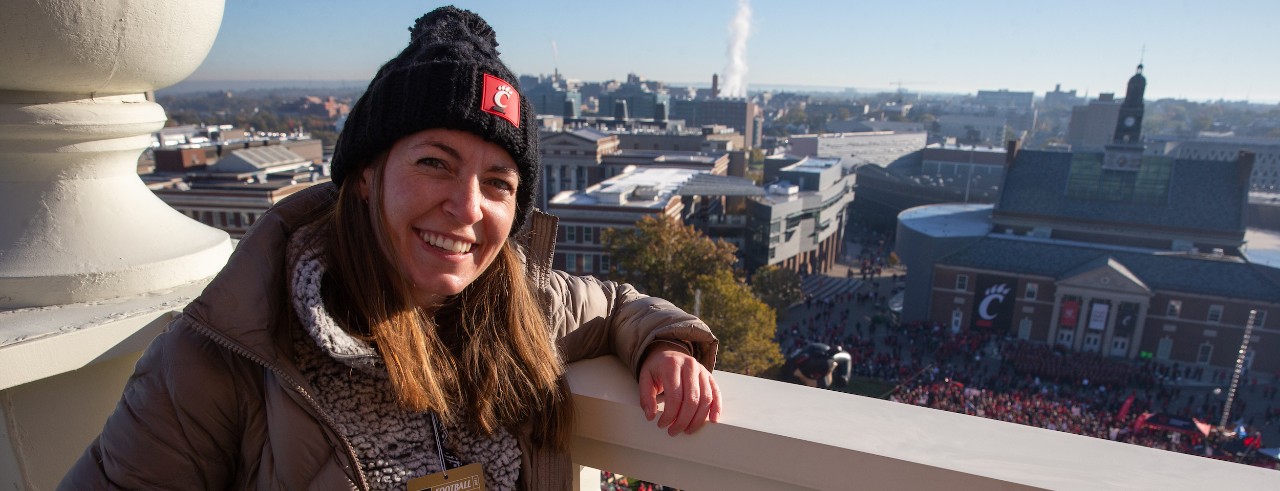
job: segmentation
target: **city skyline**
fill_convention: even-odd
[[[484,16],[496,30],[504,60],[518,74],[549,75],[557,69],[565,77],[586,81],[623,80],[629,73],[674,84],[709,84],[713,72],[729,83],[731,24],[742,19],[740,4],[748,4],[750,32],[745,38],[745,63],[737,66],[748,88],[784,87],[960,93],[1004,89],[1042,94],[1057,86],[1093,97],[1102,92],[1124,93],[1124,82],[1141,60],[1151,81],[1147,99],[1280,101],[1280,87],[1270,82],[1280,78],[1280,48],[1265,38],[1268,20],[1280,13],[1280,4],[1259,1],[1201,2],[1129,2],[1115,6],[1093,1],[1029,6],[1008,0],[980,0],[956,8],[953,3],[926,1],[890,5],[843,2],[788,3],[729,0],[699,2],[589,3],[564,0],[534,3],[455,1],[456,5]],[[239,0],[226,3],[221,30],[207,59],[188,81],[290,80],[367,82],[379,65],[401,49],[413,20],[434,6],[404,1],[381,2],[379,10],[334,0],[312,2]]]

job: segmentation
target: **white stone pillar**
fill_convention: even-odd
[[[1131,359],[1136,358],[1140,350],[1147,320],[1147,314],[1149,307],[1150,300],[1149,298],[1139,302],[1138,318],[1135,325],[1134,331],[1131,335],[1130,344],[1127,357]]]
[[[0,168],[0,274],[0,309],[82,303],[164,290],[210,277],[222,267],[232,248],[227,234],[192,221],[153,196],[136,174],[136,160],[167,119],[161,106],[146,100],[145,93],[177,82],[188,76],[206,56],[216,36],[223,12],[222,0],[100,0],[76,2],[53,0],[17,0],[7,3],[0,18]]]
[[[1062,304],[1065,294],[1061,292],[1055,292],[1053,305],[1047,339],[1045,340],[1048,345],[1052,347],[1057,345],[1057,334],[1059,327],[1059,322]]]
[[[163,109],[143,94],[185,79],[208,54],[222,20],[223,0],[14,0],[5,3],[0,18],[0,489],[53,489],[99,431],[113,409],[142,349],[224,264],[232,248],[227,234],[201,225],[172,210],[147,189],[136,174],[136,160],[166,119]]]

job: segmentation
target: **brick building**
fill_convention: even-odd
[[[1140,71],[1130,81],[1125,101],[1120,105],[1111,144],[1101,152],[1054,152],[1022,151],[1010,144],[1001,198],[989,209],[940,205],[938,214],[915,208],[899,216],[899,252],[910,269],[904,312],[906,320],[929,320],[957,330],[972,329],[1121,358],[1148,359],[1222,367],[1234,366],[1250,313],[1256,313],[1245,366],[1269,372],[1280,370],[1280,326],[1274,318],[1280,310],[1280,270],[1251,261],[1245,245],[1245,212],[1254,156],[1244,152],[1230,162],[1143,155],[1140,136],[1144,79]]]

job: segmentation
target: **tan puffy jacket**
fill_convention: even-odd
[[[284,259],[289,234],[336,201],[336,189],[327,183],[296,194],[266,213],[239,245],[224,269],[144,353],[105,427],[59,485],[61,489],[145,488],[150,489],[368,489],[353,450],[313,401],[305,379],[293,362],[289,332],[279,326],[292,326]],[[529,262],[548,302],[560,352],[567,362],[613,353],[636,372],[646,347],[656,339],[675,339],[690,342],[699,361],[709,368],[714,365],[717,342],[703,322],[662,300],[640,294],[630,286],[570,275],[548,269],[555,221],[535,220]],[[571,460],[565,453],[535,446],[526,432],[517,435],[522,452],[521,484],[524,489],[568,489],[572,483]]]

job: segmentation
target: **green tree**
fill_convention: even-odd
[[[605,252],[612,258],[609,278],[629,283],[644,293],[666,299],[688,312],[696,313],[709,325],[720,340],[720,352],[717,369],[750,375],[757,374],[781,361],[781,352],[772,337],[776,329],[775,311],[754,295],[751,289],[734,275],[735,248],[730,244],[708,238],[695,229],[666,218],[647,217],[637,222],[634,229],[607,229],[602,237]]]
[[[751,278],[751,288],[755,295],[775,311],[779,320],[791,306],[803,301],[804,295],[801,285],[801,279],[797,272],[773,265],[769,265],[759,268]]]
[[[725,269],[710,276],[704,276],[697,279],[701,291],[700,316],[712,329],[721,342],[716,369],[747,375],[758,375],[768,368],[782,362],[782,355],[779,347],[773,338],[776,327],[774,310],[753,295],[749,287]]]
[[[646,294],[663,298],[683,307],[692,305],[696,286],[694,280],[704,276],[712,276],[719,271],[731,271],[736,260],[736,248],[727,242],[710,240],[691,226],[681,224],[671,219],[647,215],[632,229],[607,229],[602,235],[603,248],[612,260],[609,278],[630,283]]]

